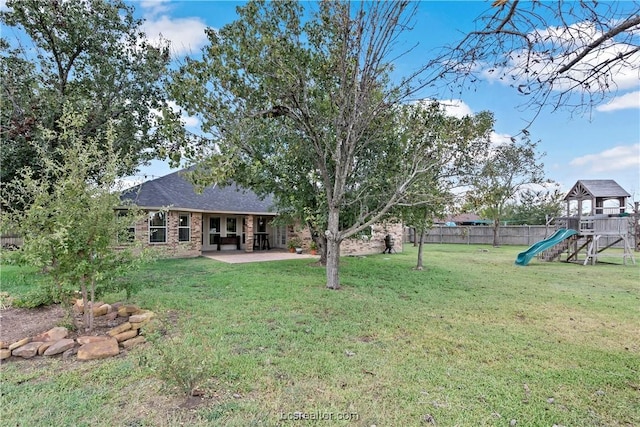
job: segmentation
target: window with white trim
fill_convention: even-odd
[[[209,245],[214,245],[219,242],[221,230],[220,225],[220,217],[210,217],[209,222]]]
[[[149,212],[149,243],[167,243],[167,222],[166,213],[158,211],[159,212]]]
[[[179,242],[190,242],[190,213],[179,213],[178,228],[178,238]]]
[[[235,237],[237,232],[237,218],[233,217],[227,217],[226,221],[227,225],[226,230],[226,235],[229,237]]]

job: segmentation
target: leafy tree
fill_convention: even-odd
[[[445,209],[453,203],[452,189],[462,185],[468,175],[472,173],[478,156],[486,155],[489,145],[488,133],[493,123],[491,115],[485,112],[475,117],[458,118],[445,115],[437,103],[420,103],[401,107],[411,113],[401,125],[403,136],[415,141],[422,141],[418,144],[424,150],[423,154],[429,159],[429,168],[410,186],[394,211],[409,225],[415,228],[418,245],[418,252],[416,269],[423,270],[423,242],[428,229],[432,227],[434,218],[444,216]]]
[[[395,85],[390,81],[393,42],[410,23],[416,4],[405,2],[346,3],[251,2],[238,9],[239,19],[217,31],[208,30],[210,44],[204,50],[202,60],[189,60],[174,76],[173,95],[189,114],[201,114],[205,131],[210,133],[213,142],[203,149],[207,159],[193,178],[197,183],[224,182],[230,177],[260,193],[273,193],[282,206],[313,219],[318,233],[326,243],[327,288],[339,288],[339,253],[342,240],[363,230],[386,215],[414,181],[433,166],[424,145],[432,142],[426,138],[412,138],[402,128],[411,112],[395,107],[413,92],[412,76]],[[481,122],[488,117],[469,120]],[[345,223],[343,213],[351,220]]]
[[[22,262],[43,269],[51,279],[54,300],[61,301],[64,296],[81,289],[85,308],[93,306],[97,290],[110,284],[109,279],[131,268],[143,253],[138,251],[139,255],[134,257],[132,247],[119,249],[114,248],[126,235],[128,227],[139,218],[134,208],[119,215],[114,208],[122,204],[118,194],[114,191],[120,154],[114,150],[115,137],[113,128],[108,127],[103,134],[91,139],[82,135],[87,123],[87,114],[72,113],[67,111],[58,122],[59,134],[47,130],[42,133],[43,137],[61,141],[55,150],[57,161],[40,151],[44,149],[38,143],[34,146],[43,159],[42,169],[37,175],[29,166],[21,171],[20,178],[8,186],[10,198],[2,201],[8,204],[19,203],[29,200],[28,206],[23,212],[3,211],[3,225],[19,232],[23,237],[24,242],[19,255]],[[84,326],[88,331],[93,328],[93,313],[91,309],[85,309]],[[99,168],[102,172],[97,179],[94,171]],[[51,182],[56,184],[49,188]]]
[[[400,204],[398,210],[404,223],[415,230],[415,243],[418,247],[416,270],[423,270],[424,266],[424,240],[429,229],[431,229],[435,218],[443,217],[447,206],[451,205],[453,195],[439,186],[442,184],[434,180],[424,180],[422,186],[418,185],[408,192],[404,203]]]
[[[637,87],[637,78],[640,67],[640,49],[637,33],[640,22],[640,4],[637,0],[620,2],[587,0],[576,2],[558,1],[542,1],[496,0],[490,9],[476,20],[477,29],[469,33],[457,44],[447,49],[446,68],[461,77],[453,80],[463,90],[470,83],[483,79],[488,74],[507,82],[526,98],[525,103],[536,108],[551,105],[554,110],[563,106],[574,109],[587,110],[607,100],[619,90]]]
[[[500,221],[504,216],[508,204],[520,191],[533,184],[540,184],[545,183],[543,165],[540,160],[541,156],[536,150],[538,145],[525,138],[519,143],[515,142],[494,147],[491,153],[478,163],[477,171],[470,179],[470,190],[467,195],[467,202],[473,208],[480,210],[483,216],[493,221],[493,245],[498,247]]]
[[[151,158],[155,148],[170,135],[177,139],[180,134],[177,115],[168,109],[162,82],[169,60],[168,45],[151,46],[141,31],[141,21],[133,18],[133,9],[120,0],[51,0],[44,3],[39,0],[7,0],[7,10],[0,12],[4,34],[15,34],[16,38],[0,40],[0,66],[2,94],[0,98],[0,138],[2,142],[0,179],[5,197],[7,184],[13,180],[24,166],[29,166],[36,175],[44,166],[45,158],[52,156],[64,141],[57,138],[41,138],[42,131],[53,131],[53,135],[59,135],[58,125],[65,104],[82,111],[90,104],[91,110],[80,132],[84,138],[104,135],[107,126],[114,126],[114,148],[123,155],[117,170],[119,174],[131,174],[141,162]],[[106,151],[106,141],[98,141]],[[23,206],[3,207],[19,209]]]
[[[564,201],[564,195],[557,186],[551,189],[546,188],[541,190],[527,189],[519,193],[517,203],[509,206],[509,210],[505,215],[512,223],[534,225],[545,225],[550,219],[560,217],[563,213]]]

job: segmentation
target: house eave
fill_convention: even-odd
[[[269,216],[278,216],[279,214],[274,212],[244,211],[236,211],[214,210],[207,210],[183,207],[171,206],[149,206],[127,205],[120,206],[117,206],[116,209],[129,209],[133,207],[144,210],[151,211],[158,211],[162,210],[171,211],[188,212],[210,214],[237,215],[246,215]]]

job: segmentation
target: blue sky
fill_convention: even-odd
[[[565,110],[557,111],[543,110],[529,129],[532,140],[539,141],[539,149],[546,153],[544,160],[547,177],[560,183],[563,190],[567,190],[579,179],[614,179],[630,193],[635,200],[640,200],[640,77],[636,71],[628,85],[608,104],[601,105],[586,116],[576,116]],[[156,38],[160,34],[171,41],[175,57],[180,58],[189,53],[197,56],[207,41],[203,31],[207,27],[219,28],[236,19],[235,8],[240,2],[147,0],[129,2],[136,8],[136,14],[146,20],[144,28],[149,38]],[[474,19],[491,7],[491,1],[426,1],[420,4],[414,30],[406,34],[406,46],[419,45],[395,65],[399,71],[416,67],[430,58],[435,48],[458,41],[472,28]],[[473,90],[457,95],[438,94],[438,99],[447,100],[458,107],[451,109],[460,113],[471,113],[487,110],[494,112],[496,120],[495,129],[497,140],[506,140],[520,131],[534,115],[534,111],[519,108],[524,101],[513,88],[504,85],[497,80],[485,80]],[[142,168],[138,177],[132,179],[157,177],[172,172],[165,162],[155,161],[150,165]],[[195,128],[198,122],[195,118],[185,118],[186,124]]]
[[[547,177],[560,183],[563,190],[567,190],[579,179],[614,179],[630,193],[635,200],[640,200],[640,77],[618,95],[627,97],[613,99],[610,104],[600,106],[587,115],[577,117],[566,110],[556,111],[544,110],[529,129],[533,140],[538,141],[540,150],[546,153],[544,160]],[[206,43],[203,31],[205,27],[219,28],[236,19],[235,7],[241,3],[213,1],[142,1],[133,3],[139,16],[146,18],[145,30],[150,38],[160,34],[172,41],[175,56],[179,57],[189,52],[197,54]],[[489,8],[491,2],[481,1],[425,1],[420,6],[414,30],[406,34],[407,47],[418,42],[417,47],[396,66],[398,70],[412,69],[431,57],[434,48],[457,41],[472,28],[474,19]],[[518,96],[517,91],[496,81],[485,80],[473,90],[454,97],[440,94],[439,98],[455,104],[459,113],[477,112],[487,110],[494,111],[496,139],[507,139],[521,130],[534,115],[534,111],[520,108],[524,100]],[[171,171],[163,162],[154,162],[151,166],[141,169],[141,175],[160,176]],[[187,118],[188,123],[197,124],[193,118]]]

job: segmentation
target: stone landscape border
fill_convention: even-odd
[[[123,318],[124,322],[107,331],[105,335],[83,335],[74,339],[68,338],[69,330],[65,327],[55,327],[46,332],[30,337],[23,338],[12,343],[0,342],[0,361],[13,357],[28,359],[38,356],[54,356],[62,354],[62,359],[67,359],[75,355],[81,361],[100,359],[118,355],[122,349],[128,349],[145,342],[145,338],[141,333],[142,327],[148,324],[156,315],[151,311],[142,309],[135,305],[128,305],[121,303],[110,304],[96,303],[93,307],[94,318],[104,316],[107,321],[116,324],[116,318]],[[75,301],[73,308],[75,313],[80,314],[84,313],[84,308],[81,299]]]

